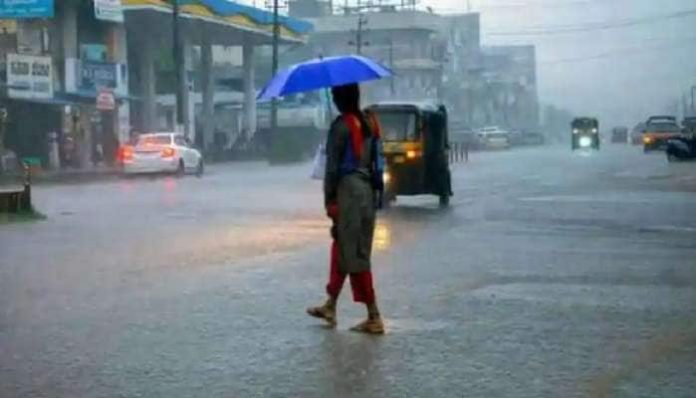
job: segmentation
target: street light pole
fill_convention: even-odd
[[[180,11],[179,0],[173,0],[173,55],[176,72],[176,122],[178,127],[181,128],[184,123],[184,103],[183,99],[184,95],[183,91],[185,79],[185,67],[183,63],[181,51],[181,42],[179,22],[179,17]]]
[[[691,88],[691,108],[692,116],[696,116],[696,85],[693,85]]]
[[[273,0],[273,32],[272,55],[272,76],[276,75],[278,71],[279,61],[279,43],[280,37],[279,14],[279,0]],[[278,109],[277,99],[273,98],[271,104],[271,111],[270,120],[271,128],[269,141],[272,142],[273,136],[275,135],[278,125]]]

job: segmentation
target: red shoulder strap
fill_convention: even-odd
[[[346,114],[343,118],[349,130],[351,143],[353,151],[357,159],[360,159],[362,155],[363,140],[362,127],[359,119],[356,115],[350,114]]]

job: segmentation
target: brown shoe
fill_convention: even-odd
[[[363,333],[370,334],[380,335],[385,333],[385,327],[383,322],[381,318],[376,318],[372,319],[368,319],[355,326],[350,329],[351,331]]]
[[[319,318],[325,320],[330,326],[335,327],[337,323],[336,318],[336,312],[335,308],[332,308],[326,305],[316,307],[311,307],[307,309],[307,314],[313,317]]]

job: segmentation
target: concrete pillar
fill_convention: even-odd
[[[243,130],[244,138],[249,139],[253,138],[256,132],[257,128],[256,88],[255,87],[255,71],[253,63],[254,53],[254,46],[250,44],[245,44],[243,47],[243,70],[244,92],[244,117]]]
[[[203,92],[202,95],[202,111],[201,115],[202,123],[202,139],[200,139],[204,147],[213,140],[214,129],[215,125],[214,120],[214,108],[215,78],[213,68],[213,63],[212,46],[207,35],[201,47],[202,85]],[[215,152],[224,148],[214,148]]]
[[[152,40],[145,37],[139,42],[140,48],[137,63],[141,97],[141,132],[146,132],[153,131],[157,128],[156,123],[156,111],[157,107],[155,67],[153,45]]]
[[[126,28],[124,24],[111,24],[109,31],[107,40],[108,46],[109,61],[117,65],[117,86],[115,90],[115,95],[122,97],[128,96],[129,92],[129,84],[127,40]],[[118,101],[117,109],[115,111],[113,130],[115,132],[119,145],[123,145],[129,140],[131,128],[130,113],[130,105],[128,100]]]
[[[195,143],[196,135],[194,124],[195,118],[195,103],[191,99],[191,92],[193,83],[192,78],[194,69],[193,60],[193,47],[185,32],[182,32],[181,42],[183,63],[184,67],[184,74],[183,79],[180,80],[183,105],[184,113],[182,120],[183,120],[183,134]]]
[[[60,24],[62,35],[62,46],[63,56],[65,59],[70,58],[78,58],[78,42],[77,19],[77,11],[76,6],[65,3],[62,9],[62,16]]]

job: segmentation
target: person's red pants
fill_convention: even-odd
[[[354,301],[359,303],[370,304],[375,303],[375,294],[373,286],[373,279],[370,271],[354,274],[350,274],[351,287]],[[338,299],[347,274],[340,274],[338,266],[338,244],[334,239],[331,247],[330,264],[330,273],[329,282],[327,286],[327,293],[334,299]]]

